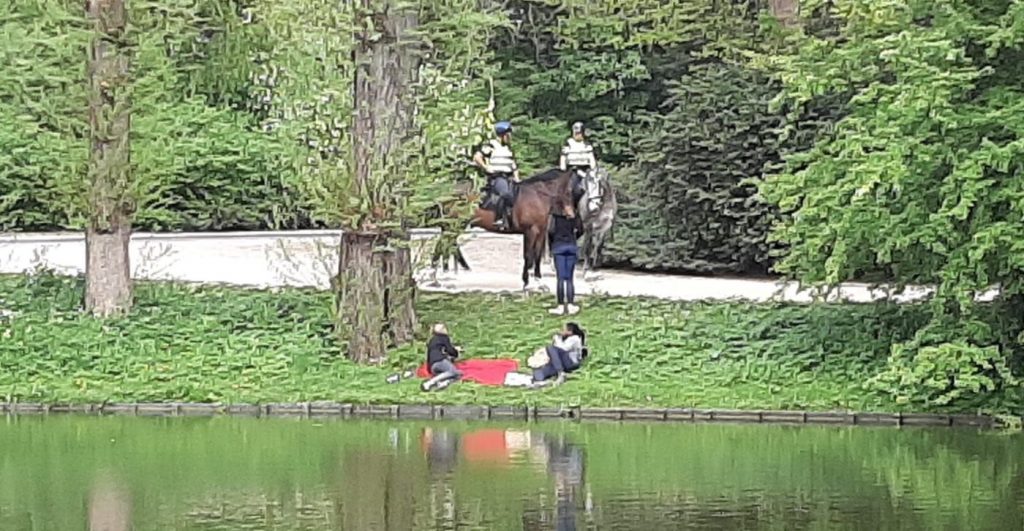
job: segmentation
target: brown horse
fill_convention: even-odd
[[[533,269],[535,278],[541,279],[540,266],[547,244],[548,223],[556,200],[562,199],[571,204],[572,200],[571,185],[573,171],[562,171],[556,168],[524,180],[513,185],[515,198],[510,217],[511,224],[508,230],[500,231],[495,226],[496,216],[495,211],[478,207],[471,221],[471,225],[490,232],[523,235],[523,249],[524,263],[522,273],[523,289],[527,290],[529,281],[529,270]]]

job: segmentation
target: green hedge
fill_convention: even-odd
[[[311,227],[302,199],[285,185],[275,155],[277,140],[260,128],[260,115],[241,105],[238,95],[251,91],[249,59],[255,45],[239,44],[246,32],[227,32],[238,25],[238,13],[224,9],[224,0],[168,0],[160,10],[149,4],[135,4],[130,12],[134,78],[132,152],[133,170],[146,190],[135,219],[139,230],[212,230]],[[0,58],[5,66],[0,82],[0,225],[0,232],[83,228],[82,188],[89,154],[84,65],[89,37],[80,3],[63,0],[11,0],[0,7]],[[199,37],[212,32],[217,36],[207,42]]]
[[[728,272],[766,273],[770,263],[766,238],[773,216],[772,208],[757,199],[754,188],[744,181],[760,175],[765,165],[780,160],[777,133],[782,118],[768,111],[768,101],[774,93],[772,85],[752,72],[736,67],[714,63],[697,66],[672,84],[666,112],[651,116],[652,127],[635,143],[636,162],[628,177],[620,180],[623,202],[615,240],[609,247],[608,261],[639,268],[713,273]]]

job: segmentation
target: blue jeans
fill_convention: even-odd
[[[512,187],[507,174],[498,174],[491,177],[491,188],[493,192],[502,198],[506,205],[511,205],[513,201]]]
[[[462,377],[462,373],[454,365],[450,360],[442,360],[432,364],[430,367],[430,371],[433,376],[427,383],[431,386],[446,380],[456,380]]]
[[[503,223],[508,223],[509,212],[513,204],[514,198],[513,189],[507,174],[499,174],[491,176],[490,184],[492,192],[498,196],[495,207],[496,222]]]
[[[558,375],[558,374],[572,372],[579,368],[579,364],[573,363],[567,352],[550,344],[546,349],[550,360],[548,364],[534,370],[533,377],[534,381],[543,381]]]
[[[574,284],[574,271],[578,258],[578,247],[574,244],[557,244],[553,250],[553,256],[556,272],[556,291],[558,304],[573,304],[575,295]]]

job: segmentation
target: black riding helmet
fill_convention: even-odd
[[[583,122],[577,121],[572,124],[571,128],[573,134],[581,134],[585,133],[585,128]]]

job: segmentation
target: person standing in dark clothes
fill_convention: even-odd
[[[576,216],[572,206],[563,201],[559,201],[552,215],[552,220],[549,226],[549,243],[553,256],[556,272],[556,282],[557,306],[548,311],[554,315],[575,314],[580,310],[575,304],[574,272],[578,257],[578,247],[577,240],[583,233],[583,226],[580,218]]]
[[[427,365],[432,375],[430,379],[423,383],[421,387],[423,391],[429,391],[435,387],[442,389],[446,387],[452,382],[460,378],[462,374],[453,364],[453,360],[459,356],[459,351],[451,342],[446,326],[442,323],[438,323],[433,326],[432,336],[427,345]]]

